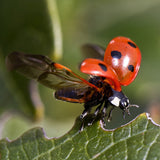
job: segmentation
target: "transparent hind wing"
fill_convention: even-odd
[[[6,60],[7,67],[11,70],[15,70],[20,73],[29,78],[37,80],[37,81],[46,86],[53,89],[59,90],[59,89],[71,87],[76,88],[81,88],[92,87],[96,89],[98,89],[96,86],[90,83],[86,80],[82,78],[76,74],[68,68],[62,65],[51,61],[48,57],[41,55],[31,55],[18,52],[14,52],[10,54],[9,54]]]
[[[87,58],[94,58],[102,60],[104,59],[105,49],[105,48],[98,45],[92,44],[87,44],[83,45],[81,49],[82,49],[82,52],[86,59]]]

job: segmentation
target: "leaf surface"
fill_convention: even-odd
[[[79,128],[81,123],[78,118],[73,128],[65,135],[59,138],[54,138],[50,139],[46,138],[44,131],[40,128],[35,128],[28,131],[21,136],[17,139],[13,141],[9,141],[5,139],[0,141],[0,155],[2,160],[23,160],[56,159],[56,160],[65,159],[77,160],[78,159],[111,159],[115,160],[120,159],[137,159],[142,160],[160,159],[160,154],[159,150],[160,146],[160,127],[152,122],[147,113],[143,113],[131,122],[119,128],[112,130],[105,130],[101,125],[101,121],[98,121],[91,126],[86,128],[79,134]]]

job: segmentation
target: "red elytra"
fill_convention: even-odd
[[[114,69],[118,76],[120,85],[128,86],[135,78],[139,70],[141,61],[141,53],[139,49],[135,43],[131,40],[129,38],[123,37],[116,37],[110,41],[106,49],[104,57],[104,62]]]
[[[123,37],[117,37],[113,39],[112,39],[108,45],[106,49],[104,57],[104,61],[99,60],[95,59],[87,59],[83,61],[80,68],[81,72],[97,76],[101,76],[106,78],[106,81],[110,84],[113,89],[117,91],[121,91],[121,85],[127,86],[128,85],[134,80],[138,72],[140,66],[141,60],[141,53],[139,49],[135,43],[131,40],[129,38]],[[104,69],[105,66],[107,69],[105,72]],[[103,64],[103,67],[99,65],[99,64]]]
[[[121,88],[117,75],[113,69],[108,65],[104,62],[100,60],[91,58],[87,58],[89,59],[85,59],[82,63],[80,68],[81,72],[92,75],[99,76],[106,78],[104,81],[105,81],[111,85],[111,86],[114,90],[121,91]]]

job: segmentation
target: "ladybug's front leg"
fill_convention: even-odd
[[[112,112],[114,108],[114,106],[112,106],[112,107],[109,111],[107,119],[108,122],[110,122],[112,118]]]
[[[90,107],[86,107],[88,108],[85,108],[80,116],[80,119],[83,120],[90,112]]]
[[[84,118],[90,113],[91,107],[91,106],[85,104],[84,106],[85,108],[81,115],[80,114],[80,118],[82,122],[81,126],[79,131],[81,131],[79,132],[83,131],[84,127]]]
[[[88,124],[88,126],[92,125],[96,118],[101,109],[104,102],[103,100],[98,107],[96,109],[94,113],[94,117],[93,118]]]
[[[105,101],[104,107],[101,113],[102,113],[102,121],[104,128],[106,126],[105,119],[107,116],[107,109],[109,105],[109,101]],[[109,115],[107,119],[111,117],[112,108],[111,111],[110,110]]]

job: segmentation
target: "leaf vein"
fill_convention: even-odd
[[[5,143],[7,152],[6,156],[6,160],[9,160],[9,152],[10,154],[8,146],[6,140]]]
[[[158,132],[154,139],[150,144],[148,148],[147,149],[146,154],[145,154],[143,159],[146,160],[149,154],[150,150],[153,145],[153,144],[157,142],[157,138],[158,138],[160,134]]]
[[[86,141],[85,146],[85,152],[88,158],[89,159],[90,159],[89,152],[88,154],[87,148],[89,141],[90,140]],[[89,139],[88,135],[85,131],[86,139]]]
[[[27,156],[27,153],[24,147],[25,142],[24,144],[23,142],[23,138],[24,137],[20,138],[20,142],[22,147],[22,151],[24,152],[24,157],[25,155],[26,159],[30,159],[29,156],[28,154]]]
[[[128,137],[126,138],[119,140],[121,141],[113,142],[101,151],[98,155],[99,156],[93,155],[91,159],[94,159],[101,155],[107,150],[111,147],[121,142],[128,140],[128,139],[132,137]],[[148,132],[145,130],[143,131],[142,131],[134,135],[134,136],[141,135],[143,133]]]
[[[126,152],[125,160],[129,159],[128,158],[128,152],[127,141],[125,139],[125,144],[126,150],[125,154]]]
[[[79,132],[77,132],[72,136],[65,139],[67,140],[65,140],[60,144],[59,144],[56,146],[52,147],[46,152],[41,153],[34,158],[33,160],[35,160],[44,155],[47,153],[49,153],[53,151],[55,149],[59,147],[68,141],[72,140],[78,133],[79,135]]]
[[[144,144],[144,134],[142,137],[141,145],[142,144],[137,150],[136,154],[136,158],[138,158],[138,155],[141,150],[141,148],[142,150],[145,145]]]
[[[73,147],[68,154],[65,159],[66,160],[70,157],[74,149]]]

